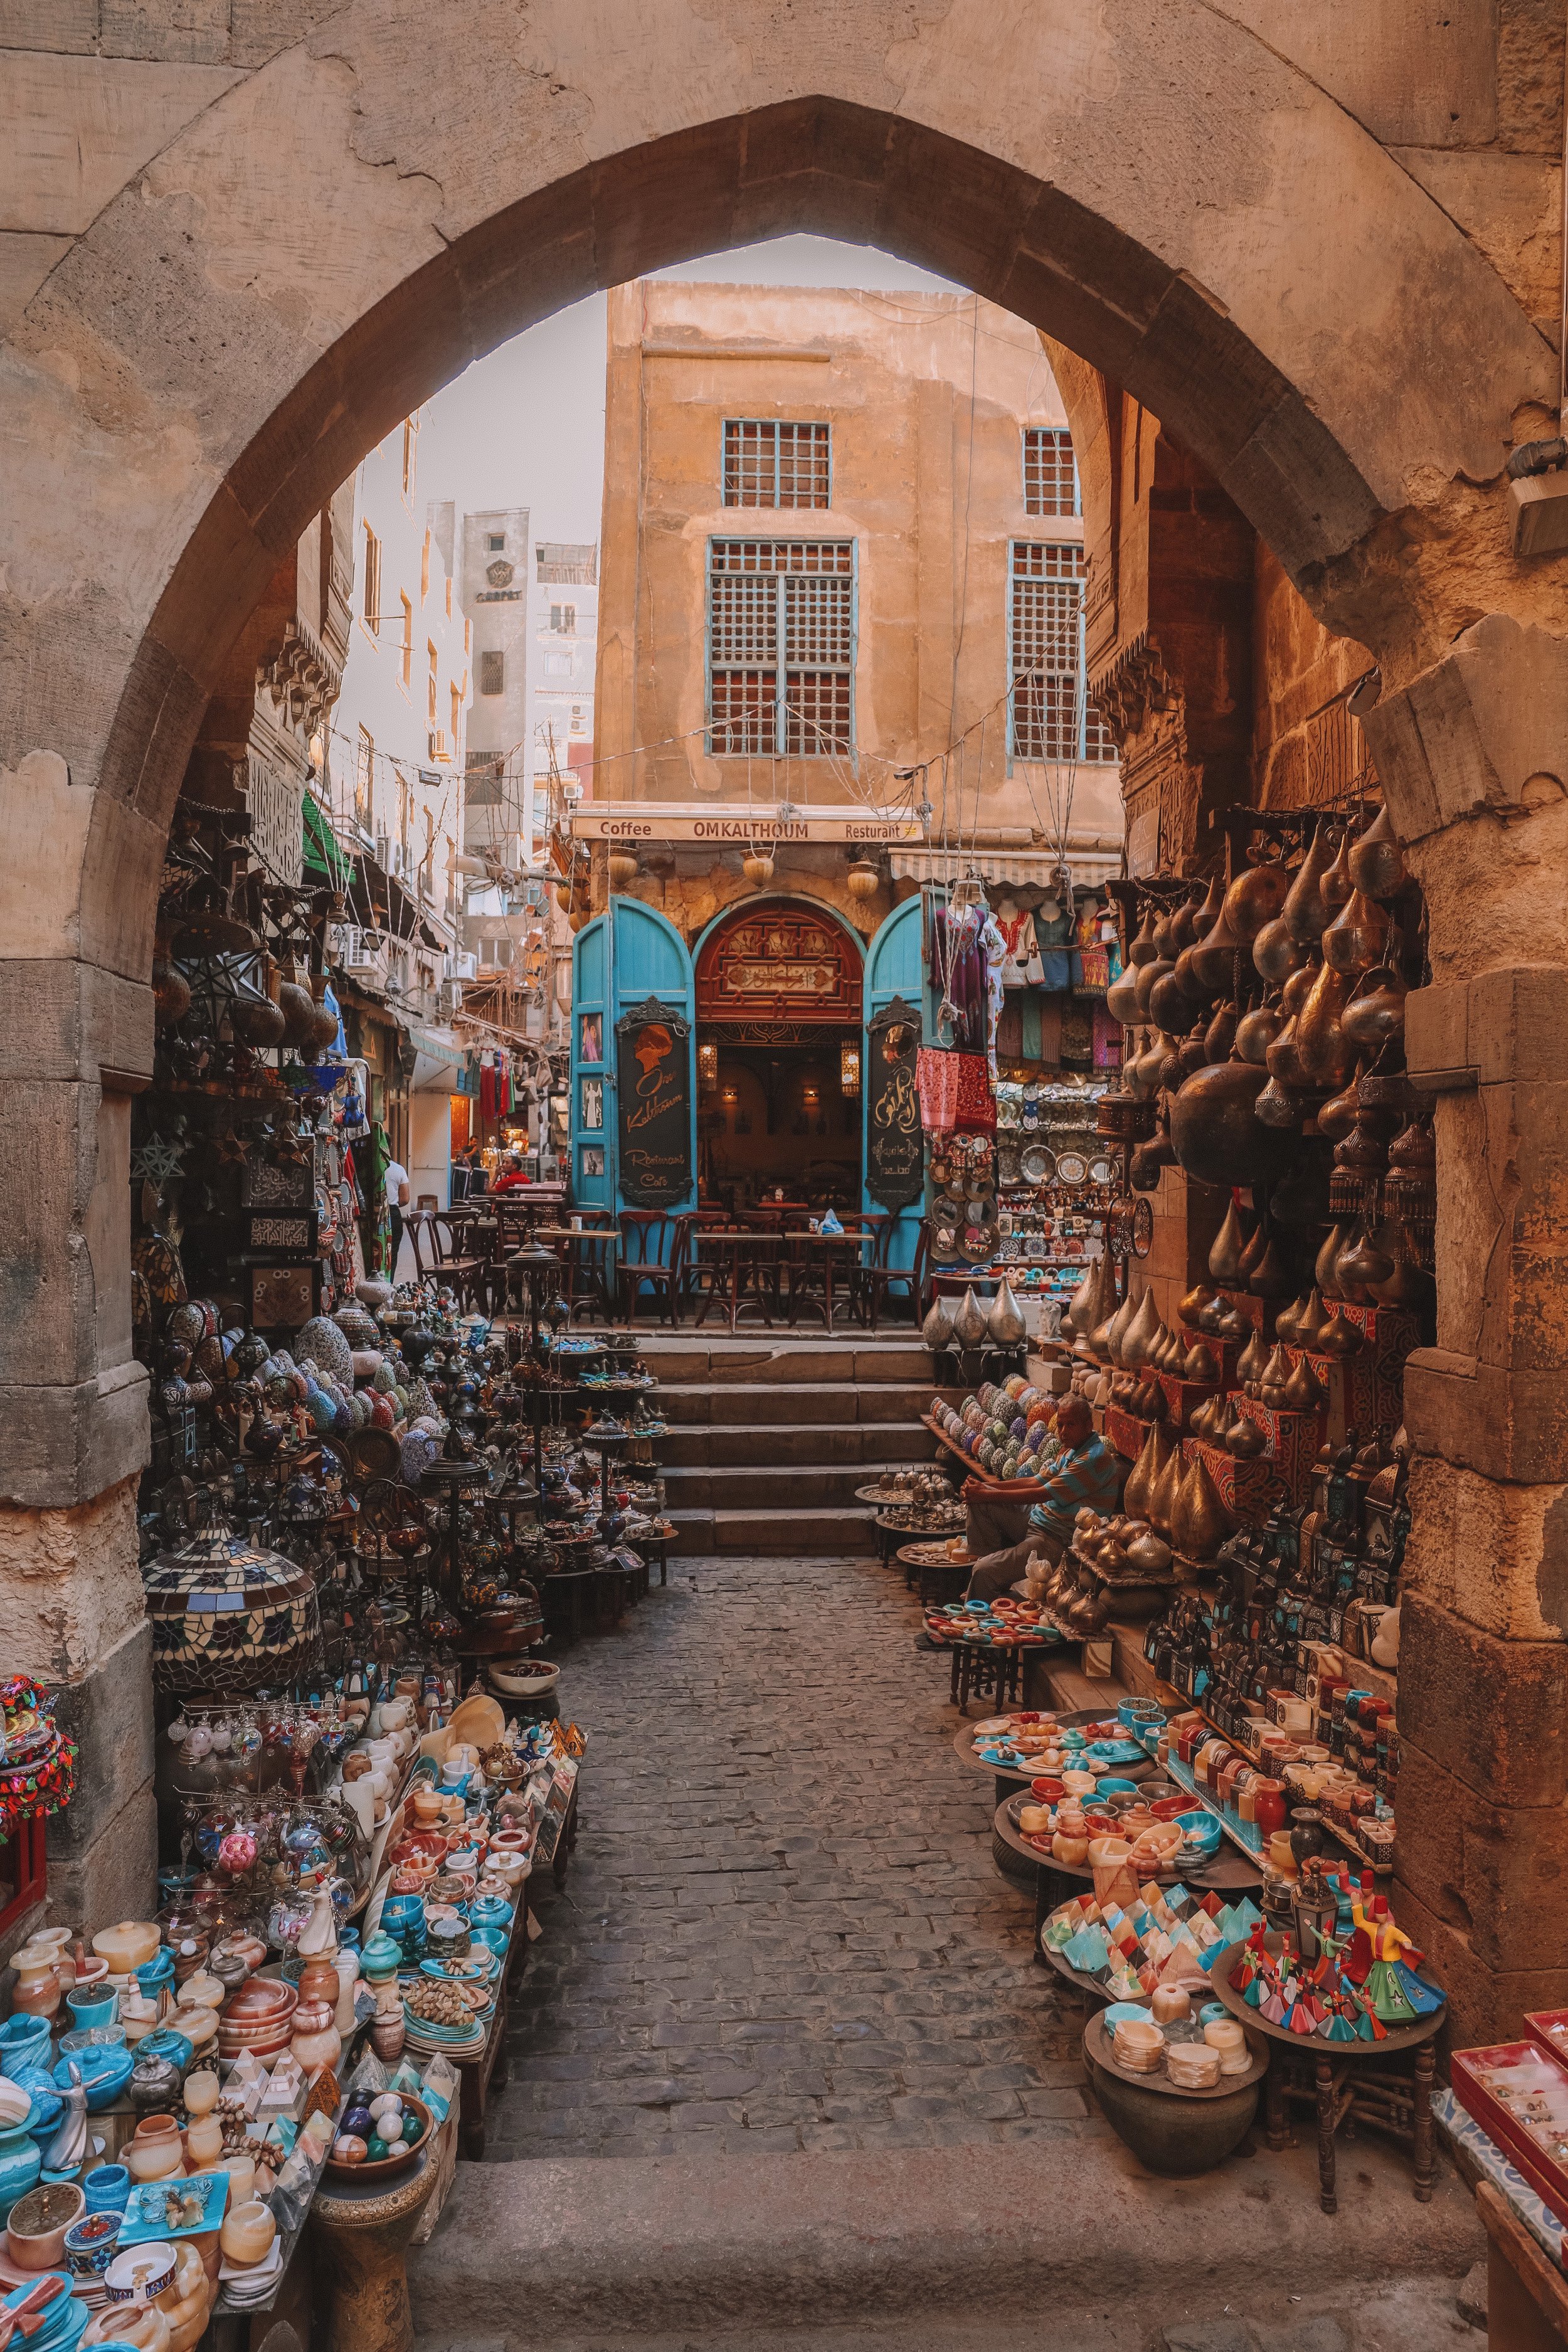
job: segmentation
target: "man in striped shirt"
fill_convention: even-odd
[[[1094,1431],[1090,1408],[1081,1397],[1069,1394],[1057,1410],[1055,1427],[1060,1450],[1047,1476],[988,1486],[972,1478],[963,1489],[968,1508],[968,1546],[977,1558],[968,1589],[968,1598],[991,1600],[1022,1580],[1028,1558],[1037,1555],[1054,1565],[1068,1545],[1079,1509],[1088,1507],[1106,1516],[1117,1509],[1124,1472],[1122,1461]]]

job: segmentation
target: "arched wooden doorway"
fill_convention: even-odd
[[[700,939],[694,961],[699,1082],[698,1162],[705,1195],[739,1209],[777,1191],[816,1208],[858,1209],[861,1204],[863,962],[860,942],[832,911],[812,900],[780,894],[726,909]]]

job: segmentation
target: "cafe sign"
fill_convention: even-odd
[[[884,815],[869,810],[800,811],[786,818],[762,811],[751,812],[728,806],[700,808],[643,804],[621,807],[574,808],[570,824],[574,838],[587,841],[664,842],[744,848],[753,844],[833,843],[874,846],[924,839],[922,824],[913,816]]]
[[[921,1196],[924,1179],[924,1144],[915,1078],[916,1055],[921,1040],[921,1014],[897,996],[868,1024],[867,1136],[865,1187],[869,1196],[889,1211],[898,1211]]]
[[[669,1208],[688,1198],[692,1183],[692,1083],[689,1021],[681,1010],[651,997],[623,1013],[616,1024],[620,1192],[628,1204],[647,1208]]]

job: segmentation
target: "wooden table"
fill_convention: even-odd
[[[1325,2214],[1337,2211],[1335,2140],[1340,2128],[1363,2123],[1408,2147],[1412,2153],[1416,2201],[1431,2201],[1436,2163],[1431,2099],[1436,2063],[1433,2042],[1446,2021],[1446,2007],[1413,2026],[1390,2030],[1382,2042],[1330,2043],[1318,2035],[1300,2036],[1264,2020],[1231,1985],[1230,1976],[1244,1945],[1231,1945],[1216,1958],[1209,1972],[1215,1996],[1239,2022],[1279,2045],[1266,2084],[1267,2137],[1269,2147],[1277,2151],[1290,2144],[1286,2108],[1288,2099],[1316,2107],[1319,2133],[1320,2202]],[[1414,2053],[1414,2078],[1372,2071],[1406,2053]],[[1265,1937],[1268,1949],[1277,1952],[1283,1938],[1273,1933]],[[1289,2050],[1294,2067],[1283,2058]]]
[[[823,1295],[820,1302],[809,1299],[806,1303],[821,1305],[826,1328],[831,1331],[836,1306],[834,1285],[837,1267],[835,1253],[850,1249],[860,1254],[874,1238],[874,1231],[853,1231],[837,1234],[791,1232],[783,1236],[785,1259],[791,1269],[788,1321],[793,1328],[797,1319],[797,1300],[794,1273],[795,1265],[809,1266],[813,1253],[820,1249],[823,1277]]]
[[[774,1319],[768,1307],[779,1308],[780,1236],[751,1228],[692,1227],[689,1239],[691,1271],[711,1276],[693,1324],[700,1328],[715,1300],[727,1306],[730,1331],[736,1331],[742,1297],[748,1294],[757,1306],[766,1327],[771,1329]],[[751,1265],[742,1264],[742,1253],[751,1255]]]
[[[993,1851],[1002,1868],[999,1847],[1035,1865],[1035,1949],[1037,1960],[1044,1962],[1040,1934],[1051,1912],[1093,1885],[1089,1865],[1065,1865],[1029,1843],[1017,1827],[1014,1810],[1025,1799],[1020,1791],[999,1802],[993,1820]],[[1222,1847],[1210,1863],[1178,1863],[1155,1874],[1160,1885],[1181,1884],[1201,1894],[1212,1890],[1233,1895],[1258,1891],[1261,1874],[1240,1856],[1233,1855]],[[1005,1874],[1022,1878],[1024,1874],[1007,1870]]]
[[[1482,2179],[1475,2189],[1477,2209],[1488,2235],[1488,2352],[1562,2352],[1568,2336],[1568,2279],[1550,2259],[1492,2182]]]

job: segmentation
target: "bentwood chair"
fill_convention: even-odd
[[[910,1302],[913,1319],[917,1327],[923,1318],[929,1244],[929,1221],[920,1220],[912,1264],[908,1268],[892,1266],[887,1263],[898,1218],[889,1215],[879,1227],[872,1262],[861,1274],[859,1297],[872,1331],[879,1329],[881,1311],[893,1293],[901,1290]]]
[[[665,1323],[677,1323],[684,1280],[688,1217],[660,1212],[623,1210],[618,1218],[621,1239],[616,1279],[621,1312],[628,1327],[634,1319],[644,1290],[650,1290]]]

